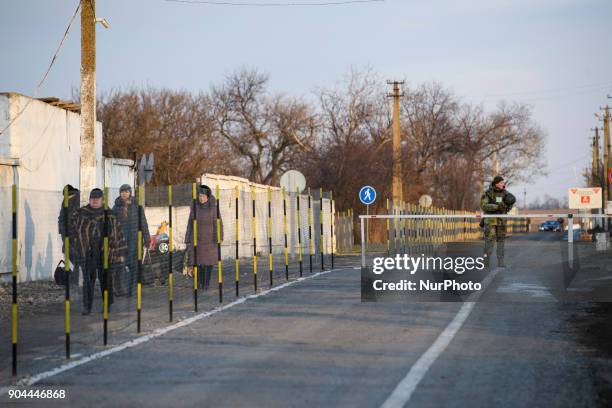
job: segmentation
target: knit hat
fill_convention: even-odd
[[[102,196],[104,195],[102,190],[98,188],[95,188],[91,190],[89,197],[89,199],[100,198],[104,197]]]
[[[493,178],[492,185],[495,185],[502,181],[504,181],[504,178],[501,176],[499,175],[497,175]]]
[[[63,188],[67,189],[68,194],[69,196],[80,193],[79,192],[79,190],[71,185],[69,184],[68,184]]]
[[[126,191],[130,192],[130,194],[132,193],[132,189],[130,185],[128,184],[123,184],[120,188],[120,190],[118,191],[122,192]]]
[[[210,198],[212,194],[212,192],[211,188],[206,185],[201,185],[199,186],[198,187],[198,194],[203,194]]]

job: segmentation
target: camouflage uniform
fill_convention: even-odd
[[[497,251],[498,265],[503,265],[504,251],[504,242],[506,235],[506,224],[507,222],[505,218],[483,218],[485,243],[484,250],[484,254],[486,258],[485,262],[488,264],[493,250],[494,242],[497,241]],[[508,193],[506,190],[499,190],[492,184],[481,197],[480,205],[485,214],[505,214],[511,209],[504,203],[504,199]]]

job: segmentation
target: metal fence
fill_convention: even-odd
[[[1,187],[0,192],[0,235],[0,343],[12,345],[9,354],[2,348],[0,360],[8,363],[0,369],[0,383],[7,382],[18,373],[17,360],[22,373],[31,371],[34,361],[71,357],[87,348],[124,341],[134,334],[152,330],[204,307],[210,307],[304,275],[335,267],[338,251],[353,251],[353,212],[336,213],[331,193],[318,189],[300,194],[266,186],[237,184],[231,188],[222,188],[208,179],[212,192],[207,209],[199,202],[198,183],[140,189],[133,187],[129,198],[122,201],[119,189],[105,189],[100,209],[94,211],[83,204],[88,202],[89,191],[72,199],[69,191],[42,191]],[[201,247],[211,248],[214,259],[198,259],[196,254]],[[206,238],[209,242],[198,242],[210,221],[217,232]],[[199,219],[198,211],[210,212],[210,218]]]

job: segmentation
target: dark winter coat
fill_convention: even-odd
[[[138,231],[138,222],[139,206],[132,198],[126,202],[125,202],[118,196],[112,210],[120,226],[128,248],[128,260],[137,260]],[[147,248],[150,242],[150,235],[147,220],[143,209],[141,209],[141,224],[143,245]]]
[[[62,204],[58,218],[58,233],[60,234],[62,241],[62,253],[64,253],[64,239],[66,235],[66,218],[68,218],[68,232],[70,251],[69,257],[72,261],[76,261],[76,255],[75,248],[76,240],[75,223],[76,217],[80,207],[80,195],[77,193],[69,197],[68,208],[64,208],[62,199]]]
[[[75,250],[79,260],[94,259],[102,259],[104,240],[104,208],[93,209],[90,205],[86,205],[78,210],[77,215],[74,220],[74,228],[76,235],[76,246]],[[118,262],[118,257],[126,257],[127,249],[123,234],[119,226],[116,218],[111,211],[108,211],[107,220],[107,227],[109,254],[109,264]]]
[[[217,231],[217,201],[212,194],[208,201],[203,205],[198,201],[196,205],[197,219],[197,263],[200,265],[215,265],[218,260]],[[194,265],[193,250],[193,230],[194,210],[192,204],[185,237],[187,259],[189,265]],[[221,220],[220,237],[223,241],[223,225]]]

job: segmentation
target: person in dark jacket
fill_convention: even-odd
[[[199,285],[205,290],[209,289],[213,266],[218,262],[217,241],[217,203],[216,199],[212,194],[211,188],[205,185],[201,185],[198,189],[198,195],[195,213],[192,205],[187,227],[186,236],[185,234],[186,251],[189,265],[195,265],[194,259],[193,236],[193,220],[197,219],[197,253],[198,277]],[[220,237],[223,241],[223,225],[221,220]]]
[[[118,286],[122,289],[127,280],[127,292],[128,296],[132,296],[134,286],[136,282],[138,266],[138,243],[139,211],[138,200],[132,196],[132,189],[130,185],[125,184],[120,187],[120,195],[116,199],[113,208],[113,212],[118,221],[127,245],[127,256],[125,261],[126,275],[122,280],[117,276],[123,285]],[[150,243],[150,237],[148,225],[144,210],[140,209],[143,250],[148,247]],[[114,268],[114,273],[118,275],[123,268]]]
[[[96,188],[91,191],[89,198],[89,204],[79,209],[75,218],[74,228],[77,236],[76,250],[83,263],[83,301],[84,305],[83,314],[87,315],[91,313],[96,277],[99,281],[102,293],[104,289],[104,272],[103,265],[105,222],[105,212],[103,206],[103,191]],[[108,237],[108,255],[109,269],[113,264],[122,263],[127,251],[123,234],[114,215],[109,210],[106,217],[106,233]],[[107,279],[109,298],[109,308],[113,301],[112,278],[110,272]]]
[[[80,208],[80,191],[68,183],[62,191],[62,203],[58,218],[58,233],[60,234],[62,242],[62,254],[65,254],[65,241],[66,235],[68,235],[69,241],[69,261],[77,267],[74,269],[78,271],[78,267],[80,264],[77,254],[76,247],[76,234],[74,228],[74,220]],[[63,196],[63,191],[67,189],[68,197],[68,207],[64,209]],[[78,281],[78,276],[72,276],[73,282]],[[68,231],[66,228],[68,225]]]

